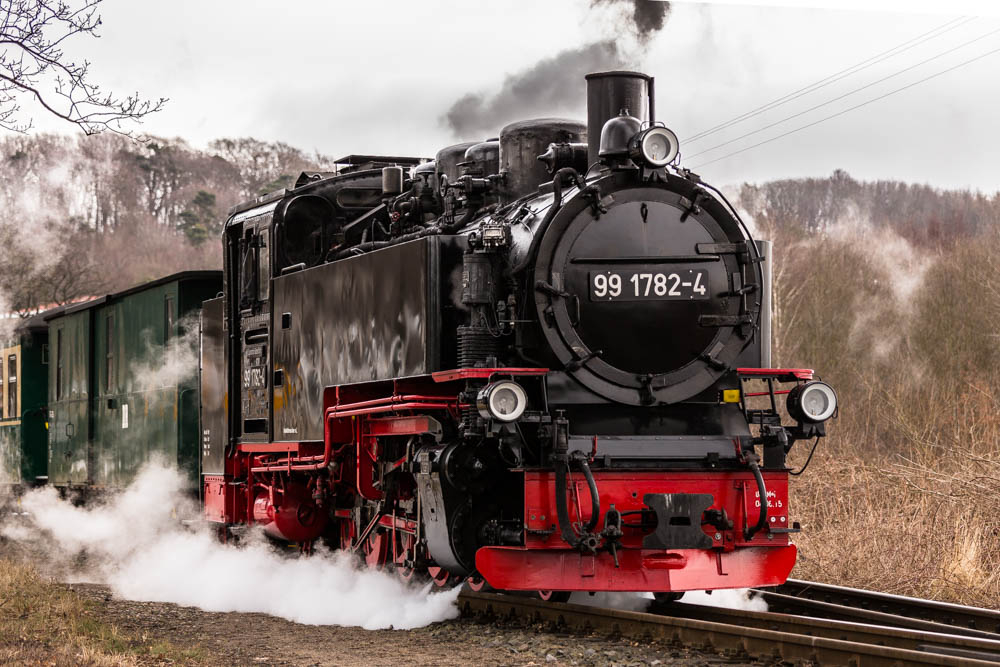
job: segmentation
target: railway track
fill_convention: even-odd
[[[458,602],[464,614],[488,620],[507,620],[529,624],[541,624],[572,632],[589,632],[644,641],[672,643],[764,660],[854,665],[986,665],[1000,663],[1000,635],[968,628],[974,635],[932,631],[895,624],[882,624],[803,616],[785,613],[738,610],[679,603],[654,606],[651,612],[634,612],[572,604],[553,603],[524,597],[463,590]],[[893,617],[904,623],[908,617]]]
[[[902,617],[924,622],[926,629],[949,627],[951,632],[975,635],[977,631],[986,637],[1000,634],[1000,611],[966,606],[826,584],[790,579],[785,584],[774,589],[762,590],[755,592],[766,600],[771,611],[813,616],[835,617],[847,620],[878,621],[884,615],[891,615],[898,621]],[[910,626],[919,629],[916,624]]]

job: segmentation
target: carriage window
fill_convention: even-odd
[[[62,399],[64,387],[64,371],[63,338],[63,332],[60,328],[56,333],[56,376],[55,380],[56,390],[56,400]]]
[[[114,357],[113,353],[114,339],[114,315],[107,315],[106,321],[106,390],[110,392],[114,389]]]
[[[173,296],[168,296],[165,298],[164,309],[164,328],[165,332],[164,337],[164,343],[168,342],[174,334],[175,317],[174,310],[174,300]]]
[[[19,417],[18,406],[17,383],[17,355],[9,355],[7,366],[7,398],[8,396],[7,407],[8,417],[13,418]]]

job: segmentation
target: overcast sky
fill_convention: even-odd
[[[495,92],[508,76],[527,70],[540,60],[603,39],[618,39],[634,65],[657,78],[657,116],[681,136],[683,162],[719,184],[827,174],[840,167],[863,179],[888,178],[994,192],[1000,188],[1000,53],[993,54],[892,96],[762,146],[710,163],[706,162],[812,122],[999,48],[1000,17],[980,17],[961,24],[958,14],[843,10],[675,2],[666,24],[642,49],[586,0],[476,2],[451,0],[276,3],[244,0],[174,0],[170,3],[104,0],[101,40],[79,40],[66,49],[91,59],[94,78],[112,90],[171,98],[165,110],[147,120],[142,130],[157,135],[182,137],[198,147],[224,136],[254,136],[332,155],[375,153],[431,156],[449,142],[486,138],[483,134],[456,137],[440,118],[462,94]],[[938,28],[945,31],[907,51],[778,108],[695,142],[684,139]],[[934,60],[822,108],[707,153],[700,152],[937,56]],[[555,109],[527,109],[525,113],[585,118],[583,80]],[[64,129],[38,118],[40,130]]]

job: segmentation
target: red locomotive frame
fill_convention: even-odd
[[[459,397],[468,379],[489,380],[499,377],[542,377],[549,371],[538,368],[473,368],[439,372],[423,376],[329,387],[324,391],[324,442],[241,443],[226,459],[226,476],[204,476],[205,517],[226,525],[257,523],[273,536],[300,544],[307,552],[328,526],[328,516],[340,523],[340,547],[362,552],[370,566],[394,566],[405,578],[413,575],[420,532],[419,517],[380,513],[362,524],[347,507],[327,508],[328,498],[360,497],[371,502],[385,499],[372,475],[377,463],[383,463],[379,438],[435,433],[444,421],[457,422],[464,407]],[[674,591],[705,590],[779,584],[787,578],[796,560],[796,549],[788,537],[795,530],[788,514],[788,471],[764,471],[768,512],[766,528],[747,538],[745,529],[759,521],[761,500],[755,478],[750,471],[596,470],[593,475],[599,490],[601,515],[613,507],[627,517],[643,517],[645,493],[711,494],[713,510],[725,510],[732,527],[701,526],[712,542],[710,549],[647,549],[641,541],[651,528],[631,520],[622,521],[621,550],[586,553],[570,547],[561,539],[556,520],[554,472],[544,469],[521,469],[524,481],[523,546],[483,546],[475,553],[476,573],[468,580],[477,587],[487,584],[501,590]],[[752,369],[739,369],[740,378],[769,380],[769,391],[744,394],[750,396],[786,393],[773,387],[773,381],[801,383],[813,378],[809,369]],[[582,524],[591,518],[589,487],[580,474],[570,474],[567,490],[570,520]],[[453,582],[447,571],[433,565],[427,569],[438,584]],[[413,463],[404,457],[392,462],[392,470]],[[232,482],[242,477],[253,481],[247,485]]]

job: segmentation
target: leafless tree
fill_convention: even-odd
[[[76,59],[63,48],[78,36],[96,37],[102,19],[97,11],[100,0],[0,0],[0,127],[20,132],[30,129],[33,123],[31,116],[22,106],[26,100],[38,105],[47,112],[79,127],[89,136],[106,130],[132,136],[130,124],[162,108],[167,99],[149,100],[136,94],[120,96],[104,91],[90,79],[90,62]]]

